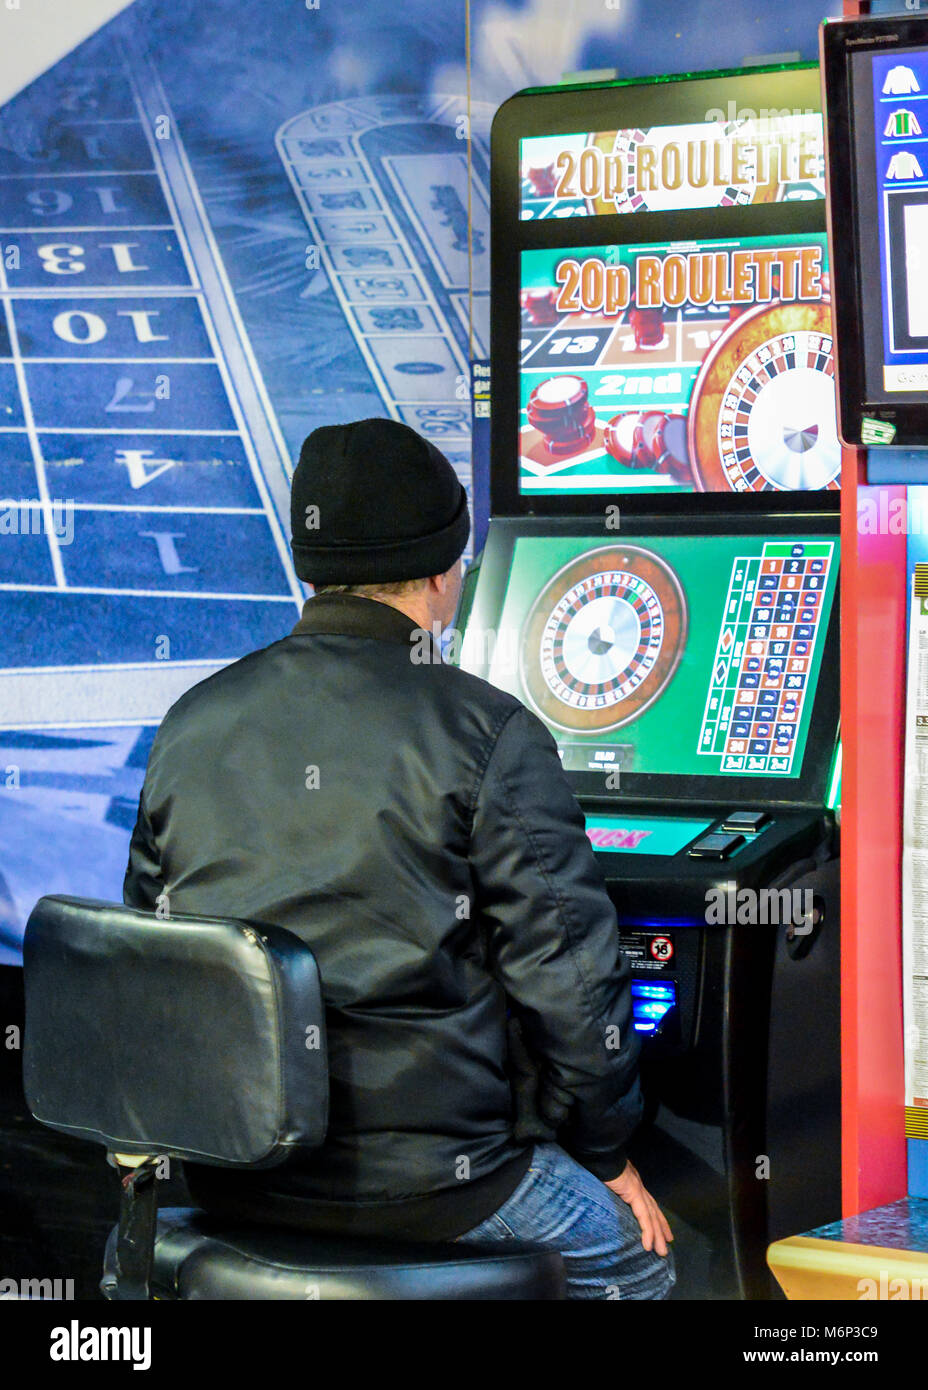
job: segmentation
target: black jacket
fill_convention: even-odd
[[[303,937],[317,957],[326,1003],[331,1082],[330,1126],[324,1147],[301,1161],[251,1174],[187,1167],[193,1195],[216,1208],[245,1197],[267,1215],[283,1194],[300,1223],[447,1237],[462,1233],[495,1210],[519,1181],[530,1159],[531,1127],[516,1132],[507,1045],[507,1001],[538,1070],[538,1137],[551,1136],[603,1180],[619,1175],[641,1107],[627,963],[620,952],[615,914],[549,732],[517,699],[440,660],[440,654],[401,612],[369,598],[325,594],[309,601],[292,635],[225,668],[189,691],[167,712],[151,751],[124,887],[125,902],[152,911],[163,892],[171,913],[219,914],[278,924]]]

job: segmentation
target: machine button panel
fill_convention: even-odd
[[[722,860],[726,858],[737,848],[745,842],[745,837],[739,833],[730,833],[714,832],[704,836],[693,844],[687,851],[689,856]]]
[[[768,813],[763,811],[739,810],[728,813],[725,817],[721,828],[722,832],[731,832],[745,834],[755,834],[769,823],[770,817]]]

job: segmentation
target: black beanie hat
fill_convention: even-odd
[[[406,424],[376,417],[352,423],[319,427],[305,439],[293,478],[291,496],[292,551],[297,575],[313,585],[387,583],[445,573],[463,553],[470,531],[466,492],[446,457]]]

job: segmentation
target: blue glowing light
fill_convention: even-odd
[[[667,1013],[676,1003],[676,984],[668,982],[647,982],[635,979],[632,983],[633,1021],[635,1031],[642,1033],[651,1033],[655,1031]]]

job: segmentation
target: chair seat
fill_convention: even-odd
[[[151,1289],[155,1298],[170,1300],[452,1300],[556,1300],[565,1298],[565,1277],[561,1255],[538,1244],[511,1241],[492,1245],[389,1242],[315,1235],[274,1227],[232,1225],[193,1208],[166,1209],[159,1214]],[[115,1227],[108,1240],[101,1289],[114,1286]]]

